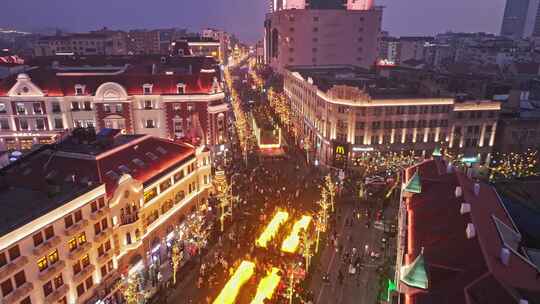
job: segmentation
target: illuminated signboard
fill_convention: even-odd
[[[335,167],[342,168],[346,167],[347,163],[349,149],[349,145],[345,143],[340,143],[334,142],[333,149],[333,166]]]

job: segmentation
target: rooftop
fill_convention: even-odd
[[[402,281],[402,290],[407,294],[405,303],[421,304],[426,303],[441,303],[441,299],[445,299],[444,303],[516,303],[521,299],[528,299],[530,303],[538,303],[540,292],[540,281],[537,277],[537,269],[516,240],[520,234],[499,198],[496,191],[489,185],[480,183],[479,186],[454,168],[449,173],[443,160],[429,160],[406,170],[407,181],[415,175],[420,176],[422,191],[407,198],[406,203],[409,219],[407,229],[406,253],[403,266],[412,265],[419,255],[423,255],[423,266],[429,283],[424,290],[416,286],[409,286]],[[510,261],[507,266],[500,261],[502,247],[510,249]],[[461,195],[456,195],[456,187],[460,187]],[[477,195],[474,187],[478,189]]]
[[[186,144],[178,143],[145,135],[121,135],[115,130],[107,129],[93,139],[91,133],[80,133],[72,135],[59,144],[53,145],[46,145],[0,170],[0,212],[3,216],[0,226],[0,236],[16,229],[78,197],[96,187],[104,185],[108,196],[112,195],[118,185],[118,181],[123,174],[128,174],[146,185],[148,185],[182,164],[194,158],[195,153],[194,148]]]

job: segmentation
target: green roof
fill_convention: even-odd
[[[432,153],[432,156],[438,157],[442,156],[441,149],[438,147],[436,147]]]
[[[411,179],[408,181],[404,188],[405,191],[412,193],[421,193],[421,189],[422,190],[420,177],[418,174],[418,172],[415,172]]]
[[[428,289],[429,283],[423,255],[423,250],[412,263],[408,265],[402,266],[400,272],[400,280],[405,284],[412,287],[423,289]]]

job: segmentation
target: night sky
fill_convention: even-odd
[[[0,11],[0,27],[11,27],[28,30],[56,27],[72,31],[85,31],[106,26],[113,29],[174,27],[190,28],[193,32],[207,26],[222,28],[231,31],[247,42],[254,42],[262,36],[262,23],[268,8],[268,0],[1,0]],[[389,31],[393,35],[427,35],[449,30],[458,31],[481,31],[499,33],[505,0],[375,0],[377,4],[386,6],[383,19],[383,29]]]

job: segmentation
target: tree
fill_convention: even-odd
[[[126,287],[124,288],[123,293],[124,298],[127,304],[138,304],[140,295],[139,293],[139,289],[140,279],[138,276],[133,276],[128,278]]]
[[[322,188],[322,192],[323,198],[328,199],[330,199],[331,209],[333,213],[334,211],[334,202],[337,190],[337,187],[330,174],[329,174],[325,177],[325,181]]]
[[[176,283],[176,274],[179,267],[182,259],[182,255],[179,247],[178,242],[174,242],[172,249],[172,256],[171,258],[173,270],[173,285],[177,284]]]

